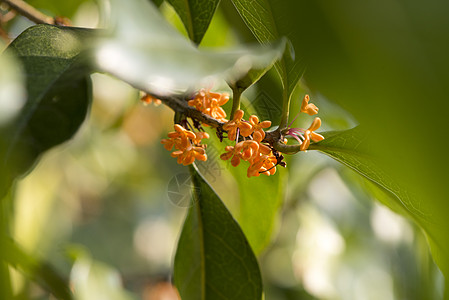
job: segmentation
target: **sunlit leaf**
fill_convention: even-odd
[[[49,291],[52,294],[59,299],[72,299],[72,294],[69,287],[68,281],[55,271],[53,267],[46,263],[38,261],[35,257],[26,253],[14,242],[8,238],[1,238],[2,254],[7,263],[24,273],[26,276],[35,281],[42,287]]]
[[[416,0],[403,2],[370,0],[366,1],[345,0],[336,2],[316,1],[291,1],[291,8],[286,14],[296,14],[297,18],[290,25],[297,29],[304,47],[298,50],[307,63],[307,71],[304,76],[309,88],[338,103],[353,115],[366,130],[366,140],[371,146],[371,150],[378,159],[378,163],[394,181],[400,183],[413,197],[413,206],[431,216],[432,223],[427,225],[427,232],[437,246],[431,250],[436,261],[448,279],[449,275],[449,236],[446,231],[449,226],[449,203],[447,195],[447,173],[449,165],[449,157],[444,139],[449,123],[447,116],[448,109],[449,81],[449,41],[447,37],[449,33],[449,2],[434,0],[423,2]]]
[[[221,80],[231,81],[242,78],[249,70],[263,68],[278,56],[278,50],[271,46],[259,46],[247,47],[218,52],[214,51],[199,50],[189,41],[166,22],[156,8],[145,0],[137,0],[130,3],[126,1],[113,0],[110,18],[110,36],[100,41],[97,46],[96,58],[99,69],[110,73],[138,88],[156,95],[177,94],[182,94],[189,90],[195,90],[212,84]]]
[[[291,9],[290,1],[286,0],[264,0],[260,1],[242,0],[231,0],[242,17],[255,36],[261,43],[265,43],[279,39],[287,36],[291,43],[292,49],[287,49],[282,59],[276,64],[276,68],[280,76],[285,89],[289,97],[295,88],[304,70],[305,65],[301,57],[295,54],[297,48],[302,46],[299,42],[300,36],[297,35],[297,30],[292,24],[291,14],[285,13]]]
[[[284,190],[287,177],[287,173],[280,167],[276,174],[272,176],[268,176],[262,175],[256,178],[248,178],[246,174],[249,164],[245,166],[243,163],[237,167],[230,170],[238,185],[240,197],[239,208],[239,213],[238,220],[247,238],[256,254],[260,254],[271,241],[273,237],[273,232],[279,212],[280,207],[284,198]]]
[[[430,238],[435,249],[439,253],[443,251],[438,241],[439,225],[434,222],[432,213],[425,208],[416,196],[412,194],[404,187],[403,183],[397,181],[382,168],[372,151],[372,146],[367,132],[358,127],[349,130],[338,132],[328,132],[323,134],[326,138],[320,142],[311,144],[309,150],[318,150],[347,166],[371,182],[379,191],[375,193],[378,199],[393,210],[402,214],[410,218],[422,227]],[[444,256],[440,259],[444,262]]]
[[[256,258],[245,236],[239,226],[220,199],[195,168],[191,168],[191,177],[193,184],[193,194],[192,205],[189,209],[178,244],[178,248],[175,256],[174,275],[175,283],[183,300],[212,299],[226,299],[251,300],[262,299],[262,285],[261,276]]]
[[[181,19],[188,33],[190,39],[196,44],[200,43],[209,26],[211,20],[218,5],[221,0],[167,0],[173,7]]]
[[[266,60],[265,63],[250,69],[243,77],[228,81],[229,86],[234,90],[238,90],[241,94],[244,91],[260,79],[267,71],[271,69],[275,62],[281,58],[286,46],[286,39],[281,39],[278,43],[273,45],[273,48],[278,50],[278,51],[276,56],[272,56],[271,60]]]
[[[309,150],[318,150],[324,153],[352,169],[372,182],[389,194],[394,203],[385,203],[394,209],[406,214],[415,219],[423,221],[427,221],[426,213],[420,210],[420,208],[415,206],[408,192],[396,182],[377,164],[374,156],[370,153],[369,149],[368,140],[364,131],[358,127],[352,129],[340,132],[328,132],[322,134],[326,137],[322,142],[310,144]]]
[[[84,59],[80,54],[82,46],[82,38],[91,33],[86,30],[74,28],[63,28],[47,25],[39,25],[28,29],[15,39],[7,50],[18,57],[24,68],[26,79],[27,100],[23,107],[18,113],[16,119],[5,127],[0,128],[2,139],[5,145],[0,150],[0,163],[2,171],[0,194],[4,193],[14,178],[22,174],[31,168],[38,156],[48,149],[71,138],[85,119],[91,98],[89,71],[85,66]]]

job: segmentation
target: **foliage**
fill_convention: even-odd
[[[27,99],[14,118],[0,120],[0,164],[2,171],[0,182],[0,198],[4,197],[2,207],[0,266],[0,280],[9,285],[7,264],[22,270],[57,297],[71,299],[65,278],[48,265],[27,254],[5,235],[14,237],[9,228],[7,203],[16,181],[31,171],[44,152],[73,138],[88,115],[92,94],[90,74],[97,72],[107,73],[156,98],[175,111],[177,123],[185,122],[189,116],[197,126],[200,122],[211,126],[209,133],[218,136],[211,144],[223,148],[223,124],[189,107],[185,102],[201,87],[227,82],[233,93],[229,119],[233,118],[244,99],[241,94],[267,77],[274,65],[283,90],[270,105],[282,107],[280,123],[267,132],[266,142],[276,154],[299,152],[299,145],[285,144],[284,139],[292,129],[288,124],[300,80],[316,95],[320,94],[339,104],[353,115],[361,125],[351,129],[323,132],[324,140],[311,144],[308,150],[321,152],[348,167],[369,181],[372,194],[386,206],[413,221],[426,235],[434,260],[446,278],[449,274],[448,206],[444,183],[448,163],[444,147],[439,145],[445,126],[445,106],[449,44],[446,38],[449,28],[447,14],[449,5],[432,0],[424,7],[417,1],[398,3],[371,0],[362,4],[352,0],[332,3],[285,0],[231,1],[242,19],[261,45],[235,47],[231,49],[206,49],[200,45],[221,1],[168,0],[184,26],[190,41],[170,25],[160,13],[165,4],[155,6],[150,1],[136,0],[131,2],[111,0],[111,10],[104,9],[108,29],[88,29],[37,24],[24,30],[5,50],[1,58],[10,64],[6,70],[24,74]],[[234,182],[240,198],[237,205],[213,189],[199,165],[190,167],[192,198],[180,236],[174,261],[174,282],[182,299],[263,299],[263,286],[257,256],[264,252],[273,238],[280,208],[285,195],[287,173],[259,178],[247,178],[244,169],[232,169],[228,175]],[[94,268],[87,280],[98,281],[104,290],[117,289],[118,298],[129,299],[129,295],[118,288],[116,282],[111,286],[101,281],[114,272],[103,266],[97,266],[85,255],[74,264],[74,270]],[[94,289],[74,274],[75,297],[91,297]],[[11,78],[0,73],[0,87],[9,86]],[[12,291],[4,291],[2,296],[9,297]],[[432,99],[437,104],[429,104],[425,99]],[[21,78],[17,75],[16,83],[19,87]],[[7,99],[0,92],[0,101]],[[424,141],[433,141],[431,148]],[[307,155],[302,151],[293,156]]]

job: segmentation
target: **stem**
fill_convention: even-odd
[[[9,7],[13,9],[30,20],[38,24],[49,24],[53,25],[55,24],[55,20],[51,17],[44,14],[39,11],[32,6],[28,4],[22,0],[0,0],[0,2],[4,2],[9,5]]]
[[[242,92],[238,87],[231,86],[231,87],[233,94],[233,102],[230,116],[230,120],[232,120],[236,111],[240,109],[240,100]]]
[[[287,128],[288,124],[289,113],[290,101],[290,97],[286,88],[284,86],[283,93],[283,102],[282,113],[279,128],[281,130]]]
[[[168,96],[152,95],[162,101],[165,105],[169,107],[176,112],[206,124],[212,127],[222,129],[222,127],[225,123],[218,120],[197,110],[196,108],[189,106],[185,100],[177,98],[173,96]]]
[[[178,98],[174,96],[164,96],[160,95],[152,94],[152,96],[159,99],[167,106],[171,108],[175,112],[191,118],[215,128],[221,132],[226,132],[226,130],[223,130],[223,126],[225,123],[218,120],[197,110],[197,109],[188,105],[186,101],[182,98]],[[300,151],[300,145],[285,145],[283,142],[283,135],[285,134],[285,130],[280,130],[281,127],[273,131],[267,132],[263,142],[267,143],[273,146],[273,148],[280,152],[287,154],[292,154],[296,153]],[[308,148],[312,151],[313,144]],[[288,108],[287,111],[287,116],[286,121],[288,118]]]

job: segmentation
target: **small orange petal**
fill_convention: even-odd
[[[309,128],[307,129],[310,131],[314,131],[320,128],[321,124],[321,119],[318,117],[316,117]]]
[[[259,127],[262,128],[269,128],[271,126],[272,122],[268,120],[266,120],[264,121],[259,123]]]
[[[237,110],[234,115],[233,121],[234,120],[240,120],[242,119],[244,115],[244,111],[242,110]]]
[[[321,135],[317,133],[313,132],[311,134],[311,140],[315,142],[320,142],[318,141],[324,140],[324,137]]]
[[[303,99],[302,102],[300,110],[302,112],[307,112],[305,111],[307,104],[308,106],[308,103],[310,99],[309,95],[307,94],[306,94]]]
[[[306,138],[300,146],[300,151],[306,151],[308,148],[310,144],[310,138]]]

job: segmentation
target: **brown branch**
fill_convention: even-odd
[[[201,122],[210,126],[222,132],[227,132],[222,128],[225,123],[211,117],[211,116],[204,114],[193,107],[189,106],[186,100],[183,97],[165,96],[152,95],[156,98],[160,99],[163,103],[169,107],[174,111]],[[283,135],[279,129],[275,129],[277,130],[267,132],[263,142],[269,144],[276,150],[282,153],[288,154],[292,154],[296,153],[300,151],[300,145],[286,145],[282,142],[283,140]]]
[[[55,20],[51,17],[44,14],[39,11],[32,6],[28,4],[22,0],[0,0],[0,2],[2,2],[6,3],[9,7],[30,20],[38,24],[49,24],[53,25],[55,24]]]

